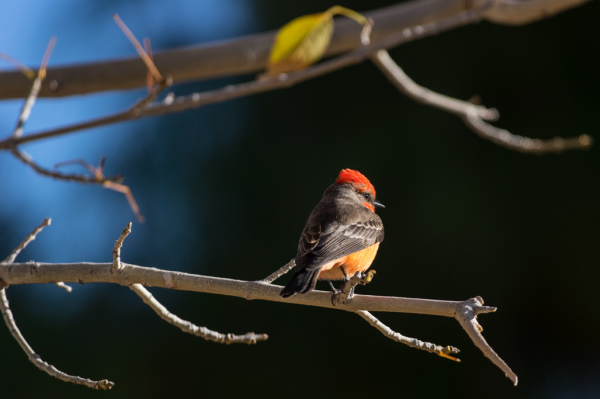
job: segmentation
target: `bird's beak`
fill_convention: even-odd
[[[377,201],[373,201],[372,203],[375,207],[384,208],[386,207],[381,203]]]

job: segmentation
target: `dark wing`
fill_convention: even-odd
[[[297,259],[298,268],[306,268],[310,270],[314,270],[329,262],[359,251],[382,241],[384,237],[384,231],[383,224],[379,216],[366,210],[367,214],[362,214],[356,221],[345,224],[334,222],[324,226],[317,225],[306,226],[299,244]]]

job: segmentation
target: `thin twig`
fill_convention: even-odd
[[[147,93],[151,93],[152,92],[155,85],[155,80],[151,71],[149,68],[146,74],[147,74]],[[153,62],[153,57],[151,47],[151,43],[150,38],[144,38],[144,48],[150,60]]]
[[[367,321],[370,325],[374,327],[387,337],[391,339],[404,344],[412,348],[420,349],[457,362],[461,360],[449,355],[452,354],[457,354],[461,351],[459,349],[451,346],[447,346],[443,347],[432,343],[422,341],[415,338],[406,337],[399,333],[394,331],[379,320],[368,311],[361,310],[354,312]]]
[[[170,324],[172,324],[179,328],[184,332],[192,334],[210,341],[227,344],[238,343],[254,344],[259,341],[263,341],[268,339],[268,335],[264,334],[256,334],[252,332],[243,335],[227,334],[223,334],[209,329],[205,327],[198,326],[188,321],[182,319],[172,313],[163,305],[144,287],[140,284],[135,283],[128,287],[144,300],[143,301],[154,310],[157,315]],[[120,251],[124,240],[131,232],[132,224],[130,221],[114,244],[112,270],[113,272],[122,270],[122,266],[120,256]]]
[[[126,198],[130,207],[136,216],[138,222],[143,223],[145,219],[137,203],[129,186],[109,181],[107,181],[102,184],[106,188],[123,194]]]
[[[122,177],[118,175],[108,177],[100,176],[100,177],[93,175],[93,176],[73,174],[66,174],[44,168],[33,161],[32,157],[26,152],[19,150],[15,147],[11,148],[11,153],[18,159],[30,167],[36,172],[44,176],[50,177],[66,181],[75,181],[80,183],[103,184],[107,182],[117,182],[122,181]]]
[[[119,18],[118,14],[114,14],[113,19],[126,36],[130,41],[146,65],[148,69],[152,74],[155,80],[155,81],[159,83],[163,81],[163,78],[159,71],[154,64],[151,58],[146,52],[143,47],[123,21]]]
[[[144,302],[154,310],[158,316],[167,322],[179,328],[184,332],[197,336],[209,341],[226,344],[238,343],[255,344],[259,341],[264,341],[268,339],[268,334],[257,334],[250,332],[243,335],[236,335],[231,333],[227,334],[223,334],[209,329],[205,327],[198,326],[188,321],[182,319],[172,313],[163,305],[145,288],[140,284],[133,284],[129,288],[140,296]]]
[[[500,117],[497,110],[493,108],[490,109],[483,106],[460,100],[440,94],[415,83],[391,57],[386,50],[379,50],[370,56],[372,61],[384,74],[389,80],[399,91],[415,101],[428,105],[459,116],[465,116],[467,109],[473,109],[481,119],[490,120],[496,120]]]
[[[111,271],[114,272],[121,271],[122,267],[120,255],[121,248],[124,240],[131,232],[132,226],[132,222],[129,222],[128,224],[121,233],[120,237],[116,240],[113,249],[113,263]]]
[[[592,145],[592,138],[586,134],[573,138],[556,138],[548,140],[533,139],[512,134],[508,131],[489,124],[485,120],[497,120],[499,116],[497,109],[489,109],[479,105],[449,97],[432,91],[415,83],[394,61],[386,50],[379,50],[370,57],[372,61],[401,92],[416,101],[459,116],[471,130],[481,137],[509,149],[522,152],[535,154],[558,153],[568,150],[588,150]]]
[[[42,82],[46,75],[46,70],[50,55],[56,41],[56,37],[52,37],[48,44],[38,73],[33,83],[29,94],[23,106],[16,126],[11,137],[16,138],[22,137],[23,127],[29,117],[40,90]]]
[[[481,137],[509,149],[525,153],[530,153],[538,155],[549,153],[561,153],[568,150],[589,150],[593,144],[593,140],[591,136],[584,134],[577,137],[564,138],[558,137],[546,140],[529,138],[513,134],[507,130],[496,127],[485,122],[475,113],[473,109],[468,109],[463,119],[466,125],[474,132]]]
[[[6,141],[8,148],[15,157],[23,162],[41,175],[67,181],[76,181],[82,183],[102,184],[104,187],[124,194],[137,218],[141,222],[145,221],[129,187],[119,183],[123,179],[119,176],[105,178],[103,174],[103,159],[99,168],[94,168],[88,163],[82,160],[77,160],[73,162],[78,162],[87,167],[92,176],[69,174],[65,174],[55,171],[49,170],[35,163],[30,155],[23,151],[19,150],[15,141],[21,138],[23,127],[29,116],[39,90],[39,86],[46,75],[46,67],[53,47],[55,42],[55,37],[50,42],[45,54],[37,77],[34,83],[30,94],[21,111],[17,125],[11,137]],[[134,106],[133,111],[139,107],[143,107],[146,103],[145,101],[153,101],[158,93],[170,84],[172,80],[168,79],[166,81],[162,81],[158,88],[151,93],[141,102]],[[56,165],[63,165],[69,162],[64,162]]]
[[[57,369],[45,361],[37,354],[34,351],[25,339],[17,326],[10,308],[8,300],[5,292],[6,288],[0,288],[0,308],[5,322],[10,332],[14,338],[19,344],[30,360],[38,369],[45,372],[51,376],[66,382],[83,385],[95,389],[107,390],[113,387],[114,383],[106,379],[97,381],[67,374]]]
[[[464,306],[460,307],[455,314],[455,318],[467,333],[475,345],[498,367],[502,370],[509,379],[513,382],[515,386],[518,384],[518,377],[502,359],[497,354],[491,347],[484,338],[481,333],[483,329],[476,318],[479,313],[488,313],[489,309],[484,309],[483,304],[483,300],[480,296],[464,302]]]
[[[55,164],[55,169],[59,167],[74,164],[80,165],[87,169],[94,178],[93,182],[101,183],[104,188],[118,192],[125,196],[131,208],[139,222],[143,223],[145,219],[137,203],[129,186],[119,183],[123,180],[121,176],[115,176],[107,178],[103,177],[105,157],[100,160],[99,166],[95,167],[87,161],[80,159],[66,161]]]
[[[26,248],[29,243],[34,240],[39,233],[47,226],[51,225],[51,218],[45,218],[42,223],[38,226],[29,234],[25,238],[11,253],[4,261],[0,263],[13,263],[22,250]]]
[[[287,264],[283,266],[279,269],[260,281],[265,283],[270,284],[279,278],[287,273],[295,267],[295,259],[291,259]]]
[[[17,69],[24,75],[29,79],[35,79],[36,74],[35,73],[32,69],[27,66],[8,54],[0,52],[0,60],[3,60],[14,66]]]

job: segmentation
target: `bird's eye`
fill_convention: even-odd
[[[364,192],[363,194],[364,198],[368,201],[371,201],[371,194],[367,192]]]

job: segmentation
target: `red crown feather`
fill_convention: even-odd
[[[359,192],[369,191],[376,197],[376,192],[374,186],[370,182],[364,175],[357,171],[349,169],[343,169],[340,173],[338,177],[335,182],[338,183],[348,183],[352,184],[356,187]]]

